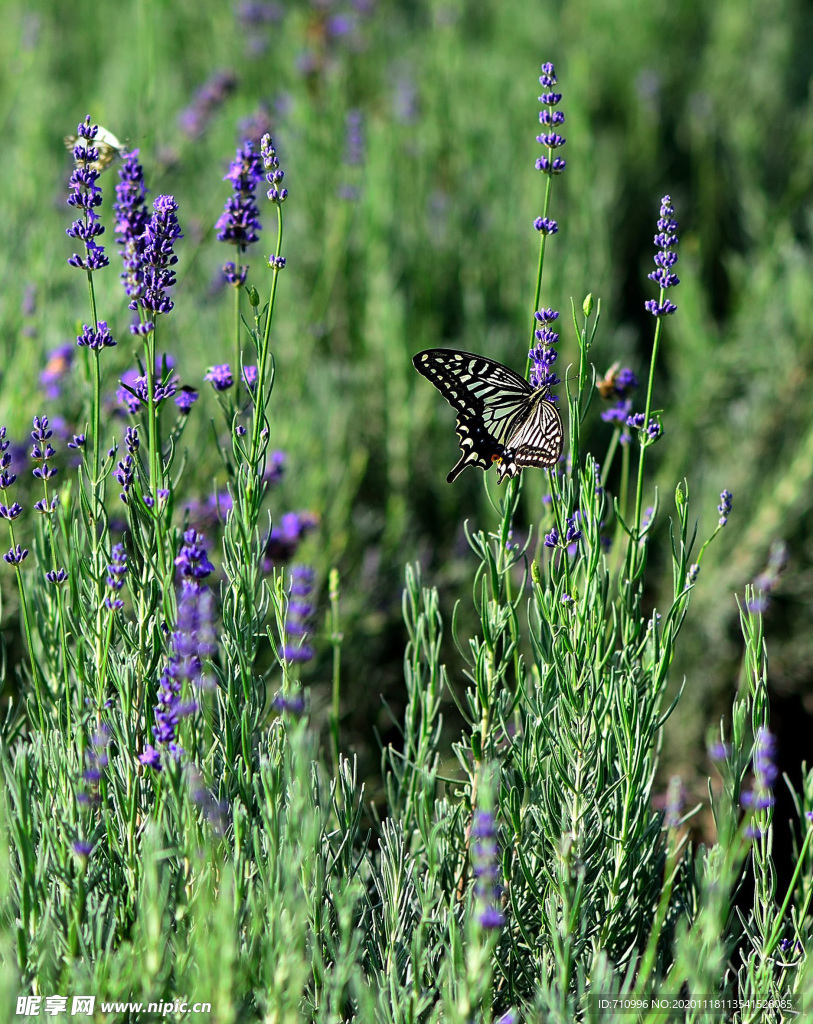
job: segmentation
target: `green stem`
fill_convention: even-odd
[[[652,407],[652,397],[654,386],[655,368],[662,330],[662,317],[657,317],[656,326],[651,357],[643,426],[639,433],[640,439],[639,457],[634,526],[634,539],[636,543],[640,536],[641,517],[643,498],[643,487],[646,452],[648,445],[647,427],[649,423]],[[665,292],[662,288],[660,292],[659,304],[663,305]]]

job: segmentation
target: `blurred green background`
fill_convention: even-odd
[[[344,739],[375,757],[374,728],[385,737],[402,697],[400,593],[404,560],[420,558],[426,582],[439,585],[447,611],[466,593],[474,566],[463,537],[463,523],[494,525],[480,473],[469,471],[451,488],[444,477],[457,458],[452,412],[411,366],[411,355],[429,345],[466,348],[524,368],[538,241],[532,222],[542,209],[543,179],[535,170],[539,64],[554,61],[564,99],[567,171],[554,182],[552,213],[561,228],[549,244],[541,301],[561,311],[562,365],[577,355],[567,311],[589,292],[602,300],[602,323],[593,356],[600,375],[617,359],[646,375],[653,323],[644,310],[659,199],[671,193],[680,225],[679,313],[667,322],[655,398],[667,433],[653,453],[662,509],[653,554],[653,606],[668,600],[668,522],[676,482],[686,477],[702,537],[713,529],[721,489],[734,491],[734,514],[703,565],[673,676],[687,691],[667,734],[669,762],[689,776],[705,770],[704,731],[724,711],[738,676],[740,646],[735,596],[763,568],[772,541],[785,539],[790,559],[767,615],[776,726],[786,753],[806,739],[811,709],[811,478],[813,471],[811,232],[813,8],[801,2],[598,0],[594,2],[326,0],[226,4],[209,0],[6,3],[0,45],[2,248],[0,421],[22,442],[36,412],[78,423],[85,386],[78,362],[59,399],[46,399],[39,379],[50,351],[73,339],[88,315],[85,280],[68,266],[66,186],[71,163],[61,140],[87,114],[140,151],[151,196],[174,194],[183,231],[174,311],[161,328],[183,382],[202,386],[183,489],[203,500],[223,478],[207,420],[219,415],[201,375],[231,355],[231,297],[220,284],[219,266],[234,256],[212,229],[230,190],[223,177],[241,139],[271,131],[286,175],[285,256],[272,340],[277,363],[272,444],[288,455],[286,479],[270,496],[272,517],[293,509],[318,513],[320,525],[297,554],[325,575],[335,565],[341,573]],[[107,391],[135,360],[109,217],[116,172],[102,177],[111,269],[96,276],[99,310],[120,342],[104,359]],[[267,295],[264,259],[276,245],[273,219],[264,208],[264,238],[249,256],[250,282]],[[307,675],[317,716],[329,697],[331,656],[327,642]],[[4,627],[11,652],[20,649],[11,574],[4,577]],[[585,442],[601,461],[611,434],[595,403]],[[541,484],[526,473],[525,522],[537,519]],[[109,435],[120,439],[125,422],[110,415]]]

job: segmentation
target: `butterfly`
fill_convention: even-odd
[[[476,354],[445,349],[430,349],[418,353],[413,359],[414,367],[436,387],[457,412],[457,431],[462,456],[446,477],[450,484],[469,464],[486,470],[495,462],[500,484],[506,476],[513,478],[525,467],[551,467],[557,463],[563,451],[563,431],[561,417],[555,404],[547,398],[547,390],[534,388],[515,372],[499,363]]]
[[[111,165],[115,157],[122,154],[124,147],[117,137],[99,125],[97,135],[92,141],[76,135],[68,135],[64,137],[64,144],[72,153],[77,145],[86,151],[88,143],[97,150],[98,156],[89,166],[93,170],[101,172]]]

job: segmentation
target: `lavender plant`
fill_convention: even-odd
[[[183,204],[162,195],[147,209],[145,175],[136,151],[125,155],[114,209],[139,367],[120,382],[128,423],[118,439],[104,414],[103,389],[114,320],[98,318],[94,275],[106,268],[93,125],[85,119],[68,201],[81,213],[69,232],[84,248],[69,261],[87,276],[91,320],[76,340],[85,377],[82,415],[65,435],[80,464],[61,466],[51,417],[38,413],[32,429],[36,518],[13,497],[17,477],[5,428],[0,429],[0,485],[28,657],[0,739],[4,784],[0,869],[0,997],[94,993],[101,1003],[206,1000],[216,1020],[492,1022],[602,1020],[615,1016],[599,999],[633,999],[649,1020],[646,1000],[662,995],[740,1001],[734,1020],[782,1019],[782,1004],[809,996],[812,772],[797,799],[800,832],[796,870],[787,892],[777,893],[772,859],[775,746],[770,734],[760,606],[749,589],[740,611],[746,651],[740,693],[714,744],[723,784],[710,792],[717,836],[710,848],[692,849],[676,782],[664,813],[653,806],[662,733],[676,701],[666,704],[668,673],[709,543],[727,524],[733,496],[722,491],[715,529],[697,552],[686,481],[677,485],[671,530],[671,600],[662,610],[650,605],[647,570],[663,515],[648,480],[649,448],[663,440],[668,410],[657,410],[657,360],[676,284],[677,223],[669,196],[662,201],[656,236],[654,329],[643,411],[633,412],[634,372],[616,368],[599,382],[589,358],[598,342],[600,306],[589,297],[571,315],[578,356],[574,388],[565,381],[569,453],[546,474],[546,499],[531,503],[526,473],[510,475],[490,530],[466,529],[475,564],[472,602],[480,625],[468,636],[458,609],[446,631],[438,595],[408,566],[402,605],[407,634],[402,742],[382,751],[383,790],[370,803],[354,757],[344,755],[341,722],[342,593],[337,571],[330,574],[328,640],[333,649],[329,760],[319,748],[320,706],[310,701],[301,674],[325,640],[317,622],[318,576],[296,553],[315,517],[276,509],[267,499],[286,459],[273,449],[274,317],[283,249],[284,176],[272,139],[241,147],[228,175],[235,190],[218,224],[219,239],[243,252],[260,239],[256,188],[262,173],[278,235],[262,281],[237,262],[226,264],[234,295],[233,335],[208,373],[225,433],[214,432],[229,489],[216,497],[221,530],[195,524],[181,445],[199,409],[169,354]],[[551,217],[554,179],[564,171],[561,99],[553,65],[542,66],[540,247],[526,367],[533,388],[558,388],[559,312],[542,301],[548,239],[566,234]],[[612,435],[601,463],[582,442],[595,394],[615,400]],[[448,770],[441,711],[446,690],[456,700],[463,726]],[[744,871],[754,879],[753,906],[731,912]],[[217,98],[201,97],[195,134]],[[631,487],[630,450],[638,444],[638,467]],[[361,121],[347,121],[358,149]]]

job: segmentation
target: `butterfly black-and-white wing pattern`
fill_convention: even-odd
[[[496,463],[500,482],[507,476],[514,477],[525,467],[551,468],[560,459],[563,447],[563,432],[561,418],[557,408],[542,389],[536,389],[508,367],[479,355],[447,349],[431,349],[418,353],[413,359],[414,367],[436,387],[457,412],[457,432],[462,455],[446,478],[451,483],[469,465],[485,470]]]

